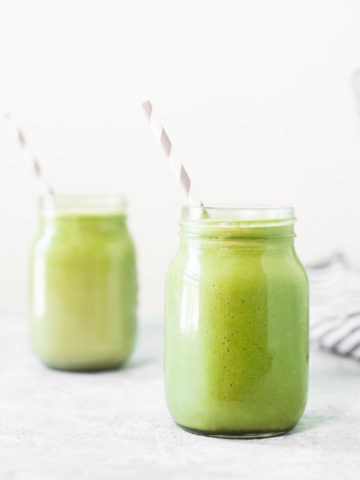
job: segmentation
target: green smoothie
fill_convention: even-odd
[[[118,367],[124,363],[132,351],[135,342],[136,324],[136,309],[137,287],[134,246],[126,226],[126,217],[122,209],[113,208],[109,209],[107,204],[97,208],[81,209],[82,201],[79,210],[57,207],[43,213],[39,233],[33,244],[31,255],[30,282],[30,316],[31,320],[30,331],[31,343],[35,352],[44,363],[55,368],[67,370],[94,370]],[[56,198],[53,202],[63,203]]]
[[[192,432],[225,437],[246,437],[269,436],[284,433],[297,423],[305,407],[307,392],[308,337],[308,287],[306,274],[294,251],[291,210],[282,214],[290,218],[270,218],[262,212],[258,213],[254,222],[249,213],[237,221],[234,212],[215,212],[221,217],[211,218],[213,212],[209,208],[210,218],[200,218],[195,221],[183,221],[180,249],[168,272],[166,300],[166,336],[165,359],[166,394],[169,409],[176,423]]]

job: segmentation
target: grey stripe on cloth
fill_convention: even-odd
[[[360,361],[360,269],[349,266],[342,254],[336,254],[326,262],[311,266],[307,268],[310,286],[310,342],[318,344],[322,348],[337,354],[353,358]]]

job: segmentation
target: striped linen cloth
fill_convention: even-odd
[[[316,344],[322,348],[336,354],[353,358],[360,361],[360,270],[349,266],[342,254],[336,254],[326,262],[307,268],[310,286],[310,342]]]

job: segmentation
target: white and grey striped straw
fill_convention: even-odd
[[[354,93],[355,94],[356,106],[359,116],[360,114],[360,69],[358,69],[353,72],[351,80]]]
[[[5,115],[5,120],[7,124],[9,131],[16,139],[23,153],[24,158],[26,162],[35,175],[42,189],[45,194],[53,195],[54,191],[52,187],[47,183],[45,179],[39,162],[36,158],[31,151],[24,135],[22,131],[13,120],[12,116],[9,113]]]
[[[144,111],[149,122],[151,128],[158,142],[163,149],[168,159],[169,164],[186,193],[190,205],[195,206],[202,206],[202,203],[194,193],[190,178],[183,165],[174,155],[172,144],[166,132],[161,123],[159,118],[150,101],[146,101],[142,105]]]

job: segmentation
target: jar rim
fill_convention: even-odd
[[[206,224],[235,222],[255,224],[259,222],[282,224],[287,224],[294,223],[295,219],[293,207],[271,204],[247,205],[205,204],[201,206],[185,206],[182,208],[181,221],[182,226],[197,223]]]
[[[120,194],[72,194],[64,194],[44,195],[39,198],[39,206],[43,213],[51,215],[60,213],[61,214],[82,213],[89,214],[114,213],[125,212],[126,206],[126,199],[124,195]]]

